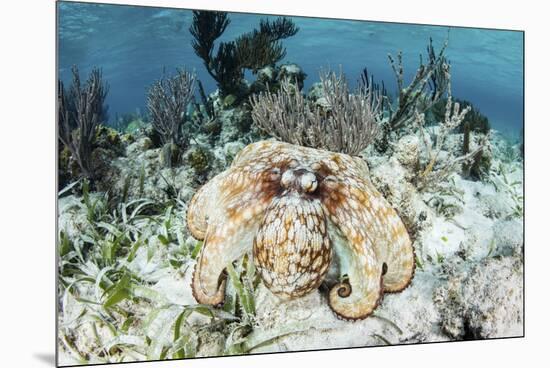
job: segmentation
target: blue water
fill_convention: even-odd
[[[523,126],[523,33],[515,31],[457,28],[403,24],[293,17],[293,20],[300,29],[296,36],[283,41],[287,49],[285,61],[299,64],[308,75],[305,85],[306,89],[317,81],[321,68],[342,68],[351,81],[356,81],[365,66],[379,80],[384,80],[389,90],[394,92],[396,84],[394,76],[386,54],[403,50],[407,82],[418,66],[419,53],[423,53],[431,36],[437,51],[449,34],[448,57],[451,61],[453,96],[472,101],[490,120],[492,127],[511,137],[518,136]],[[70,82],[70,69],[73,64],[78,66],[82,74],[88,73],[93,66],[100,66],[111,88],[107,99],[111,121],[118,114],[139,111],[146,114],[145,97],[147,88],[162,75],[163,68],[169,71],[182,66],[195,71],[208,93],[216,89],[215,82],[207,73],[200,59],[194,54],[188,29],[192,21],[191,10],[77,3],[58,3],[58,47],[59,77],[65,82]],[[263,16],[259,15],[230,13],[231,23],[220,40],[230,40],[255,27]]]

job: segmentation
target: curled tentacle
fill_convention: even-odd
[[[410,283],[414,272],[414,254],[408,234],[402,222],[393,209],[364,175],[368,169],[351,161],[360,159],[340,155],[322,162],[324,174],[320,185],[323,204],[329,218],[341,232],[344,239],[337,250],[339,257],[347,260],[341,268],[347,269],[351,291],[349,298],[354,297],[359,298],[356,302],[362,305],[352,317],[344,315],[345,318],[364,318],[376,307],[382,291],[400,291]],[[331,307],[339,314],[332,301],[342,304],[343,299],[339,298],[338,290],[343,290],[339,293],[347,292],[347,286],[339,285],[330,293]],[[346,180],[341,180],[331,173],[346,171]]]
[[[383,265],[377,258],[368,240],[361,242],[357,242],[344,236],[340,236],[336,235],[337,231],[331,223],[330,227],[332,240],[335,252],[337,252],[341,274],[346,278],[331,288],[329,295],[329,305],[334,312],[341,318],[350,320],[363,319],[372,313],[379,303],[382,296],[382,277]]]

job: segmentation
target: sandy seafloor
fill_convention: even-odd
[[[327,288],[323,287],[302,298],[286,302],[280,301],[260,283],[254,292],[256,314],[251,323],[253,330],[245,336],[249,353],[318,349],[523,336],[523,165],[518,146],[504,140],[497,132],[493,132],[491,140],[492,163],[490,173],[483,181],[472,181],[455,174],[447,186],[449,190],[436,193],[418,193],[406,182],[407,169],[398,153],[389,156],[379,156],[370,150],[363,154],[369,164],[371,180],[400,214],[418,225],[414,243],[417,260],[416,273],[411,285],[401,293],[384,295],[382,302],[373,315],[364,320],[352,322],[339,320],[327,305]],[[138,138],[126,147],[126,154],[114,160],[111,165],[126,173],[139,172],[136,168],[143,167],[145,175],[140,194],[155,201],[162,199],[166,185],[158,174],[171,175],[179,190],[178,201],[171,214],[171,225],[178,236],[167,245],[160,244],[157,225],[143,225],[142,235],[149,238],[148,245],[138,248],[132,261],[121,258],[117,261],[141,276],[141,283],[158,293],[155,297],[121,301],[120,306],[135,315],[135,321],[123,332],[114,333],[91,316],[102,314],[100,306],[78,302],[72,293],[61,292],[59,302],[60,364],[80,364],[78,353],[101,351],[101,343],[108,347],[125,341],[126,353],[116,352],[88,356],[89,362],[139,360],[155,358],[154,352],[147,351],[148,337],[159,340],[160,349],[169,347],[172,341],[170,333],[159,336],[159,330],[170,329],[183,306],[196,304],[189,287],[195,260],[177,250],[183,245],[192,248],[196,241],[188,234],[185,223],[186,204],[196,190],[193,169],[184,165],[176,169],[163,169],[159,162],[159,149],[151,147],[148,138]],[[187,322],[192,330],[196,356],[222,355],[227,352],[228,341],[227,330],[209,327],[210,318],[193,312]],[[89,226],[81,197],[71,194],[59,199],[59,229],[76,242]],[[211,170],[220,171],[244,145],[243,141],[227,139],[213,148],[214,165]],[[79,297],[99,301],[104,297],[97,291],[97,282],[76,285]],[[150,312],[160,304],[170,304],[151,320]],[[97,277],[101,270],[90,263],[87,272]],[[180,261],[176,266],[167,261],[175,257]],[[129,188],[130,196],[137,190],[134,185]],[[100,198],[102,193],[91,193],[92,198]],[[113,189],[122,184],[114,182]]]

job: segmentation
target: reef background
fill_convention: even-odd
[[[108,124],[119,129],[117,116],[133,111],[122,132],[99,126],[93,153],[98,174],[91,185],[80,179],[66,150],[60,154],[60,174],[65,176],[59,193],[60,273],[65,279],[59,291],[61,363],[74,363],[137,360],[278,351],[519,336],[523,333],[522,277],[523,233],[523,164],[521,142],[494,129],[510,125],[518,137],[522,121],[505,122],[489,115],[493,130],[490,145],[490,163],[483,167],[483,177],[475,179],[457,172],[437,190],[424,192],[410,185],[408,177],[414,176],[414,164],[425,155],[415,133],[401,135],[392,142],[392,149],[380,152],[372,146],[362,153],[370,168],[373,182],[399,212],[414,233],[418,269],[412,286],[401,294],[388,296],[372,318],[352,324],[337,320],[326,305],[322,290],[290,303],[279,303],[261,284],[255,284],[246,262],[235,265],[245,287],[229,290],[236,299],[253,298],[254,308],[236,303],[220,311],[196,306],[188,287],[198,244],[188,234],[184,224],[186,205],[198,186],[225,168],[242,146],[261,137],[244,109],[221,97],[203,74],[204,67],[189,54],[170,66],[194,67],[216,109],[220,125],[213,131],[196,131],[178,163],[167,162],[164,147],[159,147],[145,113],[134,112],[139,102],[122,109],[122,99],[112,98],[119,86],[116,73],[109,75],[109,57],[84,50],[82,54],[99,59],[87,63],[66,62],[65,67],[78,63],[83,80],[93,66],[100,64],[110,89],[106,102],[110,105]],[[155,65],[151,74],[123,65],[118,74],[127,79],[122,94],[132,101],[143,101],[148,86],[163,73],[155,53],[134,45],[132,50],[144,53],[129,65]],[[296,36],[285,41],[287,55],[283,61],[285,74],[301,78],[306,70],[304,91],[312,102],[322,104],[317,74],[293,63],[292,45],[309,27],[296,21],[302,27]],[[388,68],[384,52],[373,65],[365,60],[355,70],[341,62],[351,81],[366,65],[376,78],[393,81],[390,73],[372,71],[379,64]],[[187,34],[188,23],[171,25],[170,13],[163,10],[148,20],[160,18],[167,31],[155,23],[148,33],[171,34],[172,30]],[[460,74],[460,63],[449,53],[453,69],[453,96],[470,99],[478,108],[484,99],[459,94],[461,83],[469,78]],[[430,32],[418,37],[416,50],[404,53],[409,79],[417,68],[418,53],[423,52]],[[464,133],[451,132],[443,156],[450,157],[463,147]],[[496,78],[490,90],[506,91],[507,96],[517,101],[507,84],[518,74],[505,70],[505,78]],[[252,22],[246,26],[232,17],[236,32],[223,35],[229,39],[250,30]],[[496,112],[513,105],[503,100],[490,104]],[[434,43],[440,44],[448,30],[440,28],[434,35]],[[61,65],[60,78],[70,85],[70,75]],[[472,142],[480,142],[481,134],[472,131]],[[119,52],[128,46],[126,40],[119,40]],[[394,52],[403,48],[398,44],[385,51]],[[322,51],[332,56],[333,50],[317,46]],[[139,18],[129,18],[132,24],[140,24]],[[75,26],[78,16],[67,22]],[[174,336],[180,328],[187,334]],[[480,74],[486,78],[499,72]],[[316,68],[326,63],[314,61]],[[186,49],[188,41],[178,47]],[[512,89],[520,87],[519,79]]]
[[[419,54],[425,50],[427,40],[431,37],[438,46],[449,36],[447,55],[453,67],[453,93],[455,97],[472,101],[491,121],[493,127],[514,140],[520,137],[523,124],[523,40],[521,32],[452,27],[449,34],[449,27],[294,17],[290,17],[301,30],[297,35],[284,41],[287,53],[284,61],[298,64],[309,77],[304,82],[306,91],[317,81],[320,69],[329,67],[336,70],[341,67],[349,77],[351,83],[355,83],[364,67],[379,80],[384,80],[388,89],[394,93],[396,86],[386,55],[402,49],[407,73],[406,78],[410,78],[417,67]],[[207,75],[201,60],[194,54],[188,29],[192,22],[191,10],[69,3],[59,3],[59,77],[65,81],[70,81],[72,65],[78,65],[83,74],[87,74],[94,66],[100,66],[111,87],[107,102],[110,108],[109,123],[113,124],[118,116],[137,111],[145,115],[145,90],[162,75],[163,68],[172,73],[176,67],[184,66],[189,70],[194,70],[208,92],[216,89],[215,82]],[[231,13],[232,22],[219,40],[226,41],[251,30],[262,16],[253,14]],[[265,16],[271,20],[276,16]]]

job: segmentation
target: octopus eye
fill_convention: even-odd
[[[388,267],[386,262],[384,262],[382,266],[382,275],[385,275],[387,273]]]
[[[315,191],[317,187],[317,180],[316,176],[312,173],[310,172],[306,172],[306,173],[302,175],[300,179],[300,183],[301,187],[304,192],[310,193]]]
[[[279,179],[281,174],[281,170],[278,168],[274,168],[270,170],[268,175],[270,180],[274,181]]]

